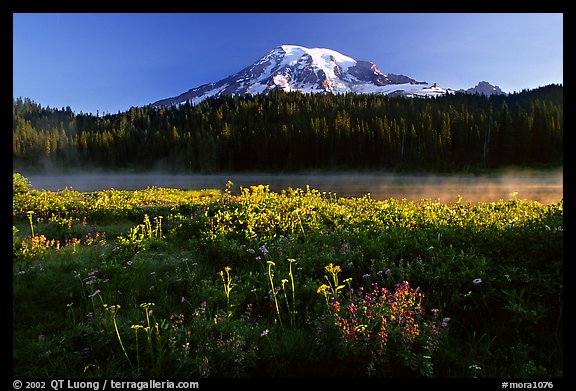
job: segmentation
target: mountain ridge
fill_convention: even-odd
[[[170,106],[188,103],[197,104],[208,98],[223,95],[246,95],[265,94],[272,90],[295,91],[306,93],[353,93],[413,97],[435,97],[455,93],[453,89],[440,87],[435,83],[420,81],[405,75],[392,73],[384,73],[371,61],[357,60],[332,49],[324,48],[307,48],[302,46],[285,44],[274,48],[256,61],[238,72],[218,81],[204,84],[172,97],[162,99],[150,104],[154,107]],[[500,88],[482,80],[477,86],[460,92],[473,93],[477,92],[485,95],[504,94]]]

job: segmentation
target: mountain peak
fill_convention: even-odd
[[[294,45],[283,45],[279,47],[285,52],[287,56],[293,57],[307,55],[311,56],[316,62],[331,60],[340,63],[350,63],[354,64],[357,61],[352,58],[344,55],[334,50],[325,48],[307,48],[302,46]]]
[[[151,104],[156,107],[175,105],[189,102],[196,104],[212,96],[257,94],[264,93],[274,89],[279,89],[287,92],[298,91],[305,93],[354,93],[413,96],[437,96],[449,93],[446,89],[423,82],[419,82],[407,76],[394,74],[384,74],[373,62],[356,60],[335,50],[324,48],[307,48],[299,45],[285,44],[274,48],[255,62],[237,73],[219,81],[194,88],[178,96],[161,100]]]
[[[475,87],[465,90],[465,92],[470,94],[479,93],[479,94],[488,96],[493,95],[500,95],[505,94],[500,88],[499,86],[495,86],[486,81],[480,81]]]

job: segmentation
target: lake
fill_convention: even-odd
[[[233,192],[237,192],[240,186],[247,187],[260,184],[269,185],[271,190],[277,192],[287,188],[309,188],[343,197],[362,197],[369,193],[372,199],[382,200],[389,198],[406,199],[413,201],[428,199],[441,202],[453,202],[461,195],[463,202],[487,202],[517,198],[517,199],[538,201],[545,204],[555,203],[563,199],[563,169],[553,171],[529,171],[507,172],[497,175],[451,175],[425,174],[404,175],[385,173],[343,173],[277,174],[251,174],[177,175],[157,173],[83,173],[48,175],[20,173],[29,179],[34,189],[56,191],[69,187],[80,192],[96,191],[108,189],[129,190],[144,189],[148,187],[162,187],[184,189],[217,189],[224,190],[229,179],[234,183]]]

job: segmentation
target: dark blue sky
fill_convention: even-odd
[[[275,47],[284,44],[329,48],[359,60],[373,61],[383,73],[397,73],[452,89],[469,88],[484,80],[499,86],[507,93],[554,83],[563,83],[563,15],[559,13],[478,13],[421,14],[351,13],[228,13],[157,14],[51,13],[33,14],[15,13],[13,19],[13,96],[30,98],[43,106],[58,107],[70,106],[76,113],[114,113],[176,95],[203,84],[220,80],[246,67]]]

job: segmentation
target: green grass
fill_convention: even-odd
[[[212,191],[188,192],[171,189],[87,193],[34,191],[15,175],[13,206],[13,371],[15,377],[345,377],[357,376],[414,377],[561,377],[563,373],[563,201],[549,205],[514,199],[491,203],[445,203],[336,197],[309,189],[290,189],[276,194],[263,185],[246,189],[237,195]],[[29,210],[36,239],[32,241]],[[332,273],[338,265],[337,283]],[[377,295],[383,287],[389,295]]]

